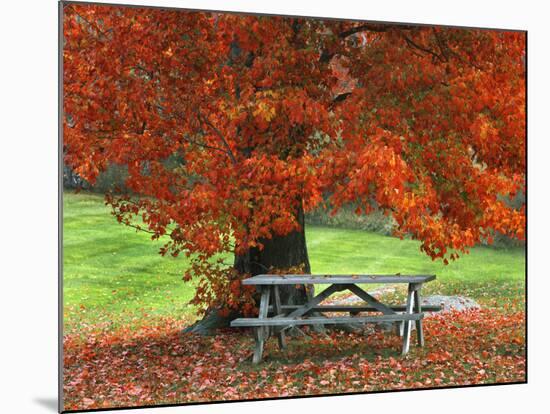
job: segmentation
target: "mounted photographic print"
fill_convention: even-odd
[[[159,8],[62,2],[60,6],[60,173],[62,182],[61,227],[61,411],[73,411],[269,399],[483,385],[526,382],[526,32],[520,31]]]

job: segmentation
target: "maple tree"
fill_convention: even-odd
[[[421,250],[435,259],[453,260],[496,231],[522,240],[525,236],[525,211],[510,207],[501,196],[513,196],[525,188],[525,33],[516,32],[370,23],[362,22],[74,4],[64,5],[63,34],[63,128],[65,163],[91,183],[111,162],[128,166],[127,194],[108,194],[106,199],[120,222],[152,233],[152,238],[168,237],[161,254],[186,254],[192,263],[183,278],[197,277],[195,304],[208,308],[238,309],[245,313],[253,311],[252,292],[240,285],[242,276],[292,268],[310,272],[304,233],[304,212],[326,204],[335,211],[349,202],[358,203],[358,215],[378,208],[395,217],[398,236],[408,235],[421,241]],[[229,253],[236,257],[233,265],[227,265],[220,257]]]

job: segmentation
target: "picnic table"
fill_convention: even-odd
[[[243,280],[243,285],[255,285],[261,292],[258,318],[237,318],[231,322],[231,327],[250,327],[254,329],[255,344],[253,358],[253,363],[258,364],[262,359],[263,347],[271,332],[276,335],[281,349],[286,348],[285,330],[293,326],[362,323],[393,322],[396,326],[396,331],[402,338],[402,355],[409,352],[412,321],[416,323],[417,341],[419,346],[424,346],[424,336],[422,327],[423,311],[437,311],[442,309],[436,305],[422,308],[420,292],[423,284],[435,280],[436,275],[305,275],[287,274],[283,275],[263,274]],[[406,305],[390,305],[382,303],[359,286],[363,284],[404,284],[408,284]],[[319,285],[328,284],[327,288],[303,304],[299,305],[281,304],[279,287],[285,285]],[[348,290],[365,302],[364,306],[319,305],[333,293]],[[323,314],[328,312],[349,313],[350,316],[328,317],[324,316],[309,316],[313,314]],[[365,312],[368,315],[358,315]]]

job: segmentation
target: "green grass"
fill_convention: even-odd
[[[439,259],[435,261],[420,251],[418,241],[397,238],[356,230],[321,227],[308,227],[306,236],[312,271],[317,273],[416,274],[437,274],[437,282],[427,284],[424,290],[428,293],[468,295],[482,301],[522,296],[524,292],[525,270],[525,250],[521,247],[503,249],[481,246],[471,249],[470,253],[445,266]]]
[[[152,241],[149,234],[137,231],[117,223],[115,219],[110,213],[110,208],[104,205],[102,197],[95,195],[66,193],[64,197],[63,250],[63,279],[65,324],[69,329],[76,323],[116,322],[134,320],[138,322],[143,315],[192,315],[192,309],[187,303],[194,293],[193,286],[182,282],[183,272],[187,265],[186,257],[162,257],[157,253],[163,241]]]
[[[128,322],[139,325],[142,321],[164,316],[193,318],[193,308],[187,304],[194,292],[194,285],[182,282],[181,277],[188,263],[185,257],[161,257],[157,252],[163,241],[151,241],[149,235],[118,224],[99,195],[64,193],[64,256],[64,304],[65,327],[68,331],[83,324],[114,324]],[[473,248],[470,254],[447,266],[438,261],[434,262],[419,251],[419,243],[412,240],[403,240],[358,230],[351,230],[314,226],[307,226],[306,234],[312,273],[366,273],[437,274],[438,282],[427,284],[427,291],[443,294],[465,293],[479,300],[489,302],[495,299],[523,297],[525,270],[525,253],[523,247],[502,250],[485,247]]]

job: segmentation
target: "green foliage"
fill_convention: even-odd
[[[485,241],[482,242],[483,245],[498,249],[502,249],[519,248],[525,246],[525,241],[518,240],[513,238],[511,238],[498,232],[495,232],[493,238],[493,243],[489,244]]]
[[[117,189],[125,189],[125,181],[128,175],[128,169],[127,165],[117,164],[111,163],[107,169],[101,173],[99,175],[94,186],[92,187],[94,192],[105,193],[111,191],[117,192]]]
[[[64,175],[63,184],[65,189],[81,189],[87,191],[103,194],[109,192],[119,192],[126,189],[125,182],[128,175],[128,169],[127,165],[111,163],[107,169],[99,174],[94,185],[93,186],[85,180],[80,177],[68,166],[64,166]]]

